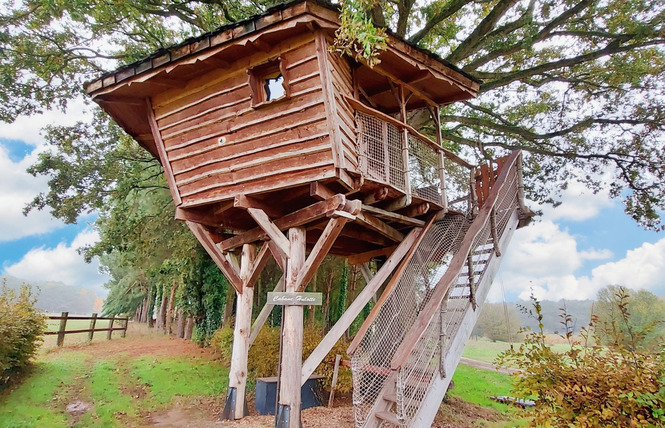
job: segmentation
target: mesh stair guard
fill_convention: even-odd
[[[430,426],[461,356],[464,345],[470,335],[501,259],[498,255],[503,254],[525,208],[522,201],[519,153],[514,151],[503,163],[501,171],[477,215],[472,221],[468,221],[468,213],[448,212],[442,220],[431,223],[404,266],[389,293],[361,331],[365,332],[352,351],[353,393],[354,414],[357,427]]]

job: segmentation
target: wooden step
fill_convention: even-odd
[[[393,393],[389,393],[385,394],[382,396],[383,400],[387,401],[388,402],[397,403],[397,399],[396,394],[394,391]]]
[[[400,422],[396,415],[391,412],[385,411],[383,412],[378,412],[374,415],[379,419],[397,426],[400,426]]]

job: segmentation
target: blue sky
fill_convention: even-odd
[[[608,199],[607,193],[590,194],[579,184],[571,182],[559,208],[541,207],[543,214],[531,226],[516,231],[489,296],[490,301],[502,301],[501,282],[508,300],[528,298],[531,288],[540,299],[580,299],[593,298],[599,289],[608,284],[621,284],[634,289],[643,288],[661,296],[665,295],[665,234],[645,231],[624,214],[621,202]],[[54,219],[46,212],[32,212],[26,218],[20,211],[39,192],[47,189],[46,179],[32,177],[24,171],[45,148],[39,129],[48,124],[70,124],[86,115],[83,103],[74,103],[68,114],[52,112],[33,118],[22,117],[12,124],[0,124],[0,205],[3,209],[0,219],[0,274],[7,274],[29,280],[52,280],[89,288],[101,296],[107,294],[103,286],[109,277],[99,274],[97,261],[87,265],[75,250],[81,246],[95,241],[97,234],[89,224],[94,221],[94,215],[83,218],[75,225],[66,225]]]

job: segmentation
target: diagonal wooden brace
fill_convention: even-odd
[[[288,258],[290,254],[290,245],[289,241],[275,224],[274,224],[263,210],[256,208],[247,208],[247,210],[250,215],[276,245],[276,249],[283,258]]]

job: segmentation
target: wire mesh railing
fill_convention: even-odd
[[[469,194],[469,168],[451,161],[444,164],[445,151],[430,140],[403,124],[399,125],[399,121],[390,121],[364,111],[356,110],[357,146],[361,172],[369,179],[391,185],[397,189],[418,198],[442,206],[446,206],[446,199],[453,200]],[[452,179],[447,180],[448,170]],[[460,182],[459,178],[460,174],[464,177]]]
[[[513,164],[489,215],[475,220],[483,223],[467,253],[455,255],[467,260],[464,266],[448,284],[438,284],[446,288],[443,300],[439,303],[433,316],[429,319],[422,333],[404,361],[397,370],[397,417],[407,425],[419,410],[437,372],[443,377],[444,360],[449,353],[451,344],[458,333],[465,315],[471,307],[477,310],[476,302],[480,305],[484,300],[491,284],[483,279],[491,260],[495,255],[495,245],[499,245],[494,240],[503,235],[511,215],[520,205],[518,190],[519,175],[515,164]]]

